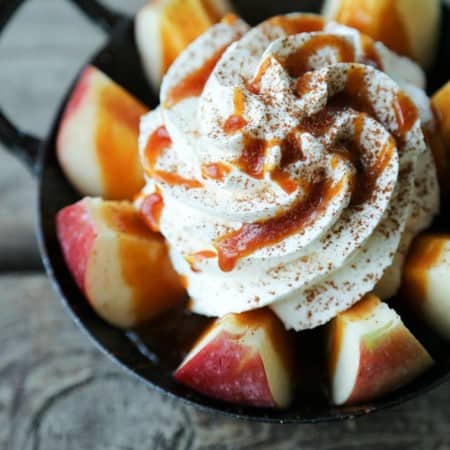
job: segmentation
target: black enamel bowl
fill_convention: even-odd
[[[67,269],[57,240],[55,228],[55,215],[62,208],[79,199],[59,168],[55,155],[55,138],[67,96],[61,106],[47,139],[42,141],[19,131],[0,111],[0,139],[14,154],[26,162],[37,178],[39,191],[37,208],[38,216],[38,237],[42,259],[54,287],[75,323],[90,336],[95,344],[126,371],[150,386],[211,412],[217,412],[240,418],[264,422],[287,423],[306,423],[339,420],[363,415],[404,402],[449,379],[450,375],[450,344],[444,342],[405,313],[403,317],[436,359],[435,367],[404,388],[387,396],[363,405],[348,407],[336,407],[329,404],[322,392],[313,390],[300,393],[289,410],[277,411],[234,406],[204,397],[174,382],[171,375],[177,361],[174,353],[180,345],[179,339],[175,338],[176,320],[170,319],[164,337],[164,347],[150,334],[122,331],[107,324],[94,313],[78,289]],[[157,105],[157,98],[150,90],[145,80],[134,43],[132,19],[113,12],[93,0],[73,0],[84,12],[107,31],[110,36],[107,44],[89,62],[95,65],[151,107]],[[430,92],[434,92],[450,78],[450,12],[445,8],[440,52],[437,65],[429,75]],[[288,12],[293,2],[286,0],[273,1],[260,0],[256,9],[253,1],[238,1],[242,16],[252,24],[277,13]],[[24,0],[3,0],[0,4],[0,32],[5,25]],[[321,3],[313,0],[295,1],[296,10],[317,11]],[[304,334],[300,339],[304,348],[314,344],[320,337],[319,331]],[[433,226],[437,229],[450,231],[450,218],[442,215]],[[306,355],[303,367],[310,365],[308,372],[320,371],[320,362]]]

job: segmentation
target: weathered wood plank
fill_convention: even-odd
[[[81,66],[100,45],[104,38],[104,34],[83,17],[81,13],[67,0],[37,0],[26,2],[0,39],[0,104],[10,117],[22,128],[39,136],[45,136],[61,99]],[[34,238],[34,207],[35,185],[27,170],[11,156],[0,147],[0,270],[18,270],[41,267]],[[116,0],[108,2],[113,6],[133,12],[142,4],[143,0],[130,0],[122,2]]]
[[[0,368],[0,448],[12,450],[103,450],[120,449],[177,450],[182,449],[197,450],[288,450],[292,449],[313,450],[324,449],[345,450],[362,448],[371,450],[428,449],[439,450],[450,449],[450,384],[445,385],[431,393],[400,407],[352,422],[301,426],[276,426],[242,422],[214,415],[208,415],[182,403],[149,390],[123,373],[95,349],[92,344],[72,323],[50,289],[49,284],[44,275],[11,275],[0,277],[0,340],[2,347]]]

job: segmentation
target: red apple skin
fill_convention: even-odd
[[[380,300],[376,295],[369,294],[347,311],[338,315],[331,323],[329,329],[329,349],[330,393],[333,403],[340,405],[346,405],[357,404],[369,401],[391,392],[405,385],[424,372],[433,364],[433,360],[426,350],[403,323],[397,313]]]
[[[360,357],[360,366],[357,378],[357,383],[347,403],[348,404],[355,404],[372,400],[388,393],[406,384],[412,380],[423,371],[424,364],[428,366],[428,359],[423,352],[418,351],[417,343],[411,340],[410,332],[403,326],[399,326],[395,331],[386,338],[379,345],[375,344],[375,348],[371,349],[367,347],[368,346],[361,342]]]
[[[93,67],[87,66],[83,71],[71,94],[70,98],[67,104],[63,114],[62,121],[68,120],[75,111],[80,107],[83,100],[86,96],[90,86],[90,80],[94,75],[94,71]]]
[[[79,202],[60,211],[57,217],[57,224],[58,238],[63,250],[68,267],[80,289],[85,293],[85,276],[87,269],[89,257],[91,255],[96,236],[95,225],[87,210],[85,203]]]
[[[222,333],[206,346],[185,365],[180,368],[174,375],[176,380],[207,396],[232,403],[248,405],[258,407],[276,407],[276,404],[270,392],[261,356],[248,346],[243,346],[236,340],[240,337],[226,332]]]
[[[144,186],[144,175],[139,156],[138,141],[140,117],[149,110],[135,98],[98,69],[89,65],[81,74],[68,102],[62,118],[57,138],[57,156],[61,167],[67,178],[77,191],[83,195],[98,196],[111,200],[131,200]]]
[[[173,376],[177,381],[204,395],[227,402],[255,407],[276,408],[287,408],[293,399],[295,371],[295,344],[292,333],[287,332],[282,323],[271,310],[265,308],[238,314],[229,314],[216,320],[204,332]]]
[[[86,198],[65,208],[57,216],[57,233],[66,262],[77,284],[93,308],[104,320],[119,327],[128,328],[149,320],[179,304],[185,300],[185,290],[178,275],[172,267],[165,242],[161,235],[148,229],[140,213],[128,202],[119,202],[103,201],[99,199]]]

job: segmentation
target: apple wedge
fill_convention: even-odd
[[[352,308],[336,317],[329,326],[328,330],[329,336],[328,358],[330,378],[330,394],[332,402],[337,405],[352,404],[365,402],[388,393],[408,383],[430,367],[433,362],[429,354],[405,326],[398,314],[385,303],[381,302],[377,296],[371,294],[367,296]]]
[[[83,71],[67,105],[62,120],[57,139],[57,154],[60,165],[70,182],[82,195],[99,196],[109,200],[128,200],[141,190],[144,184],[143,170],[140,163],[138,148],[138,138],[140,117],[147,112],[147,108],[95,67],[89,66]]]
[[[205,395],[229,402],[258,407],[286,408],[293,398],[294,379],[293,371],[294,345],[290,332],[286,331],[277,317],[268,308],[240,314],[230,314],[218,319],[204,332],[173,376],[177,381]]]
[[[377,40],[382,42],[390,49],[402,55],[408,56],[427,67],[431,64],[436,52],[440,29],[441,5],[439,0],[326,0],[323,10],[323,15],[328,19],[355,28]]]
[[[114,325],[125,328],[133,326],[150,319],[182,301],[185,297],[185,292],[181,285],[181,280],[172,268],[164,240],[160,235],[149,230],[141,216],[130,203],[106,201],[96,198],[86,198],[58,212],[57,218],[57,234],[68,266],[76,282],[96,312],[104,319]]]
[[[419,236],[414,242],[407,259],[403,274],[403,298],[420,317],[424,318],[429,325],[445,338],[450,339],[450,235],[435,235],[430,234]]]
[[[431,102],[436,119],[437,125],[437,132],[430,137],[431,142],[430,142],[439,175],[441,187],[445,192],[450,193],[450,184],[448,178],[448,174],[450,170],[450,81],[448,83],[432,96]]]
[[[227,0],[154,0],[149,2],[138,12],[135,23],[135,36],[142,62],[148,77],[154,89],[158,91],[163,76],[172,63],[181,52],[194,40],[231,10],[231,6]]]

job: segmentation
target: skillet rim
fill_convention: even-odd
[[[59,247],[55,254],[55,236],[54,223],[45,214],[48,200],[46,196],[47,184],[53,182],[48,177],[49,172],[56,176],[61,175],[59,168],[51,165],[55,160],[55,138],[66,103],[78,78],[79,72],[61,103],[48,136],[41,144],[38,157],[36,175],[38,182],[38,193],[36,202],[37,224],[37,239],[42,259],[48,276],[54,289],[69,315],[75,323],[91,340],[95,346],[129,374],[156,390],[209,413],[218,413],[225,416],[251,421],[282,424],[287,423],[308,424],[340,421],[364,416],[396,406],[419,396],[450,380],[450,366],[441,373],[433,369],[414,382],[390,395],[366,404],[352,407],[335,407],[331,405],[325,406],[328,411],[317,414],[313,412],[300,414],[290,409],[278,411],[237,406],[214,400],[198,394],[171,381],[170,386],[177,386],[177,389],[165,387],[157,380],[149,379],[140,366],[131,367],[129,362],[135,360],[138,354],[140,359],[144,358],[132,342],[130,333],[124,332],[106,324],[88,307],[92,315],[88,322],[83,315],[87,312],[78,301],[81,295],[66,268],[60,266],[62,255]],[[99,338],[98,333],[105,331],[125,335],[129,346],[134,348],[134,353],[129,358],[117,353]],[[102,59],[132,26],[132,19],[126,19],[118,26],[106,44],[87,62],[93,64]],[[64,177],[61,182],[68,184]],[[98,330],[92,329],[93,324]]]

